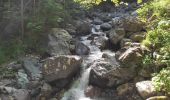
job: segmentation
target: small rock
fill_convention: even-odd
[[[93,22],[95,25],[101,25],[103,22],[101,19],[97,18],[95,18]]]
[[[108,23],[103,23],[102,25],[101,23],[101,28],[103,31],[107,31],[111,29],[113,27]]]
[[[94,39],[91,44],[93,44],[100,48],[101,49],[105,49],[107,46],[108,38],[104,36],[100,36],[95,38]]]
[[[109,37],[110,41],[114,44],[116,44],[124,38],[125,34],[125,32],[123,28],[118,28],[114,30],[111,30],[110,34],[109,32]]]
[[[90,51],[90,48],[83,43],[81,42],[77,42],[76,45],[76,54],[81,55],[88,55]]]
[[[146,99],[152,96],[155,96],[156,94],[156,90],[152,82],[153,81],[142,81],[137,83],[136,82],[136,87],[138,92],[141,96],[142,98]]]

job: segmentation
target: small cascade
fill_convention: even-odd
[[[83,56],[82,72],[80,73],[82,73],[80,78],[73,83],[73,85],[70,90],[65,93],[63,98],[60,100],[91,100],[91,99],[85,96],[84,92],[88,85],[89,81],[89,77],[91,68],[89,68],[91,67],[87,68],[87,65],[91,63],[96,60],[101,58],[103,53],[101,51],[97,46],[91,44],[91,40],[89,40],[87,39],[89,35],[87,36],[82,36],[81,38],[81,42],[82,42],[90,48],[90,52],[89,55],[85,56]],[[95,28],[92,28],[92,34],[98,33],[95,30]],[[99,27],[101,26],[97,26],[95,27]]]

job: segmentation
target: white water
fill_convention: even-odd
[[[70,90],[65,93],[63,98],[60,100],[91,100],[91,99],[85,96],[84,92],[87,87],[88,87],[89,79],[90,72],[91,68],[86,68],[88,64],[89,64],[96,60],[101,58],[103,53],[101,51],[97,46],[93,45],[90,44],[91,40],[87,40],[87,37],[89,36],[83,36],[85,37],[81,37],[82,42],[90,48],[90,54],[88,56],[84,57],[83,58],[82,70],[81,74],[82,73],[80,78],[74,82],[74,83]],[[92,29],[92,34],[95,33],[96,33],[93,27]],[[100,26],[95,26],[98,27]]]

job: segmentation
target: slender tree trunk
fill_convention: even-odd
[[[23,41],[24,33],[24,2],[25,1],[21,0],[21,35],[22,33],[21,37]]]

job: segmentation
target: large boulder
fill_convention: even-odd
[[[76,26],[76,31],[78,35],[87,35],[91,33],[91,27],[89,22],[85,21],[77,21]]]
[[[116,44],[124,38],[125,34],[125,30],[122,28],[118,28],[114,30],[112,30],[110,31],[109,36],[110,41],[114,44]]]
[[[133,67],[137,67],[141,64],[142,60],[142,53],[143,55],[141,48],[139,47],[132,47],[130,48],[126,49],[128,50],[124,50],[126,51],[121,54],[120,55],[118,59],[121,64],[126,67],[130,67],[129,66]]]
[[[47,52],[51,55],[53,56],[58,55],[71,54],[71,46],[72,46],[71,42],[73,41],[72,38],[72,37],[66,30],[58,28],[53,28],[52,30],[51,28],[50,34],[48,36],[49,40],[48,44],[48,48]]]
[[[141,32],[139,31],[143,30],[144,26],[144,23],[140,21],[140,20],[133,16],[125,16],[123,17],[117,17],[112,20],[112,23],[113,27],[118,28],[116,27],[124,28],[126,32]]]
[[[157,93],[152,81],[142,81],[137,83],[136,82],[136,87],[139,94],[140,94],[143,99],[146,99],[152,96],[155,96]]]
[[[62,87],[63,87],[70,82],[70,79],[76,74],[77,74],[80,68],[82,61],[81,57],[77,56],[71,56],[61,55],[63,56],[59,56],[51,57],[45,60],[43,66],[42,70],[45,81],[49,83],[55,83],[55,86],[57,86],[61,88]]]
[[[98,86],[104,88],[110,87],[114,87],[120,84],[122,84],[133,78],[136,74],[136,72],[134,68],[128,67],[130,68],[122,67],[121,67],[119,63],[115,60],[115,57],[114,59],[112,58],[111,60],[103,59],[98,60],[94,62],[91,66],[92,70],[91,68],[90,75],[90,84]]]

